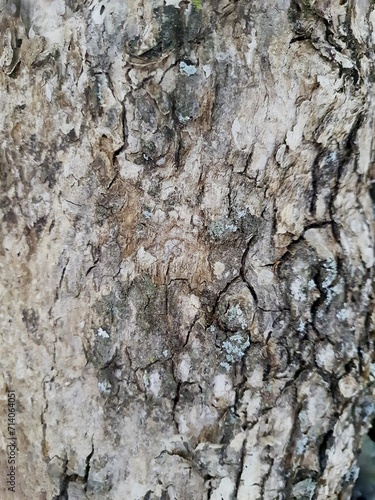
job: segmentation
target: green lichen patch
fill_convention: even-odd
[[[211,239],[218,241],[222,241],[231,240],[238,237],[248,239],[253,236],[258,232],[261,223],[261,219],[252,215],[246,210],[236,210],[232,216],[233,217],[225,217],[212,220],[208,227],[208,233]]]
[[[212,325],[209,331],[215,334],[216,338],[216,345],[222,349],[225,354],[225,363],[232,363],[241,358],[243,354],[250,345],[249,335],[251,331],[255,313],[256,305],[253,297],[247,286],[240,280],[232,284],[223,295],[219,298],[216,317],[217,321],[216,325]]]
[[[292,498],[297,500],[310,500],[313,498],[317,484],[316,481],[312,480],[313,479],[309,478],[295,484],[292,492],[293,496]]]
[[[250,341],[248,336],[242,332],[237,332],[222,343],[222,349],[224,360],[219,364],[225,371],[229,371],[232,365],[238,362],[242,359],[250,345]]]
[[[225,239],[229,235],[238,232],[239,230],[238,226],[237,226],[227,219],[219,219],[211,222],[208,229],[208,233],[212,238],[216,240],[220,240]]]
[[[191,3],[193,7],[197,10],[201,10],[203,6],[203,0],[191,0]]]
[[[251,306],[250,308],[245,301],[240,301],[236,303],[234,302],[229,305],[227,305],[225,310],[223,310],[224,304],[220,304],[219,309],[219,320],[222,325],[227,329],[231,331],[238,331],[236,330],[244,331],[249,330],[252,321],[253,311]]]

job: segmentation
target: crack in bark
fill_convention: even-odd
[[[262,476],[262,480],[260,486],[260,498],[262,499],[264,498],[265,488],[266,483],[270,476],[271,476],[272,470],[273,464],[274,466],[275,459],[271,457],[269,457],[268,461],[269,467],[268,471]]]
[[[94,446],[92,442],[92,447],[91,452],[87,456],[85,460],[85,472],[84,477],[76,473],[68,474],[68,466],[69,460],[68,458],[62,459],[64,463],[64,469],[62,474],[60,478],[60,490],[58,495],[54,496],[53,500],[69,500],[69,494],[68,492],[70,483],[73,482],[83,485],[84,492],[87,493],[88,481],[91,466],[90,462],[94,453]]]
[[[85,484],[84,489],[85,492],[87,492],[89,475],[90,473],[91,466],[90,462],[93,456],[95,450],[94,449],[94,445],[92,441],[92,447],[91,452],[87,455],[86,460],[86,465],[84,479]]]
[[[234,492],[234,499],[237,499],[241,482],[242,475],[243,473],[245,460],[246,456],[246,452],[247,438],[245,438],[243,442],[241,450],[240,461],[236,479],[235,487]]]
[[[58,287],[56,290],[55,297],[56,300],[58,300],[60,296],[60,294],[59,290],[61,291],[62,284],[66,271],[68,265],[70,260],[70,257],[68,257],[66,262],[63,268],[60,278],[59,282]]]
[[[319,447],[319,462],[320,472],[323,473],[326,467],[328,458],[327,456],[328,452],[332,445],[334,440],[333,434],[333,430],[331,428],[324,436],[322,441]]]
[[[245,251],[244,251],[242,256],[241,259],[240,276],[242,280],[247,287],[250,292],[250,293],[254,300],[256,306],[257,308],[258,302],[258,298],[254,288],[253,287],[248,281],[246,278],[246,269],[245,271],[246,261],[247,257],[250,250],[251,243],[254,238],[254,236],[252,236],[248,241],[246,247]]]
[[[47,424],[45,418],[45,413],[47,412],[48,408],[48,399],[46,393],[46,388],[45,386],[47,382],[44,379],[42,383],[43,393],[43,397],[45,401],[45,405],[41,413],[42,435],[42,448],[43,456],[48,459],[48,448],[46,436]]]
[[[127,147],[127,135],[128,137],[127,123],[126,116],[125,101],[121,103],[122,108],[121,113],[122,134],[123,136],[123,144],[113,152],[112,157],[112,165],[115,166],[118,161],[118,157],[121,153],[125,151]],[[107,190],[110,189],[110,188],[117,178],[118,177],[118,173],[117,171],[114,177],[110,183],[107,188]],[[107,74],[107,80],[110,81],[110,80]]]
[[[178,379],[177,383],[175,395],[173,400],[172,413],[172,418],[178,433],[180,434],[179,424],[178,423],[176,417],[176,409],[180,399],[180,393],[182,385],[182,382]],[[175,365],[173,359],[172,362],[172,375],[176,383],[175,369]]]

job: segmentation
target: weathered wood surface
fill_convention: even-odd
[[[1,311],[2,443],[5,447],[7,389],[17,391],[17,490],[16,499],[240,499],[348,499],[356,472],[354,460],[361,434],[374,410],[371,388],[374,236],[373,211],[369,190],[373,155],[375,5],[367,0],[283,0],[257,1],[185,0],[106,1],[44,0],[13,2],[0,1],[1,257]],[[0,465],[6,471],[5,452]]]

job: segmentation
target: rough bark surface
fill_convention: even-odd
[[[356,473],[355,455],[374,406],[371,394],[373,341],[371,331],[374,227],[370,187],[373,152],[375,5],[370,0],[185,0],[74,0],[0,1],[0,11],[1,309],[2,444],[5,450],[7,390],[17,392],[17,493],[8,493],[2,475],[3,498],[42,499],[187,499],[348,499]],[[6,471],[6,453],[0,457],[1,471]]]

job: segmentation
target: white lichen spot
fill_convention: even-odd
[[[306,448],[306,445],[308,441],[308,439],[306,435],[304,435],[297,441],[296,446],[296,452],[298,455],[302,455],[304,452]]]
[[[112,387],[108,380],[98,381],[98,388],[100,393],[105,394],[109,394],[111,391]]]
[[[293,490],[293,498],[302,498],[311,500],[313,497],[315,492],[316,486],[316,482],[314,481],[310,478],[308,478],[294,485]]]
[[[314,289],[315,287],[316,289],[316,285],[314,281],[315,280],[310,279],[312,280],[309,280],[308,285],[308,289],[309,291]]]
[[[346,483],[349,483],[354,484],[358,477],[360,468],[359,469],[358,465],[353,465],[353,467],[345,474],[344,479]]]
[[[328,259],[323,265],[323,266],[326,271],[326,275],[324,280],[322,284],[323,289],[327,289],[331,286],[335,279],[337,274],[337,269],[336,262],[332,259]]]
[[[226,224],[225,227],[226,230],[230,232],[236,232],[238,230],[238,226],[237,226],[233,224]]]
[[[331,151],[327,156],[327,162],[331,164],[336,164],[338,159],[338,153],[335,149],[334,151]]]
[[[341,309],[341,310],[337,312],[336,317],[341,321],[345,321],[348,317],[348,311],[345,309]]]
[[[236,321],[241,327],[244,331],[248,326],[246,320],[245,322],[244,314],[242,310],[238,304],[230,306],[227,312],[227,317],[230,322]]]
[[[160,166],[164,165],[166,161],[165,157],[163,157],[161,158],[156,161],[156,165]]]
[[[208,231],[210,235],[217,239],[219,239],[223,237],[227,232],[230,233],[234,233],[238,230],[238,226],[229,222],[224,221],[226,220],[215,220],[217,221],[212,221],[209,227]]]
[[[230,368],[230,364],[226,362],[221,362],[220,365],[221,366],[228,372],[229,372],[231,367]]]
[[[335,295],[342,293],[343,289],[342,283],[339,283],[333,287],[327,289],[327,297],[326,302],[329,306],[330,305]]]
[[[109,334],[104,330],[100,327],[97,332],[97,334],[99,337],[107,339],[110,338]]]
[[[169,351],[168,350],[164,350],[163,353],[163,355],[166,359],[168,357],[169,353]]]
[[[187,76],[191,76],[195,74],[196,74],[197,70],[195,66],[192,64],[187,63],[184,61],[180,61],[179,66],[180,71],[181,73],[185,73]]]
[[[304,333],[306,332],[305,325],[305,324],[301,318],[297,327],[297,331],[300,333]]]
[[[368,416],[373,416],[375,411],[375,402],[367,402],[364,407],[365,415]]]
[[[190,116],[186,116],[179,114],[178,115],[178,119],[180,123],[185,124],[190,120]]]
[[[245,217],[246,215],[246,210],[242,209],[238,209],[236,212],[236,216],[241,219]]]
[[[146,219],[150,219],[152,216],[152,212],[148,211],[149,210],[145,210],[143,211],[143,215]]]
[[[298,277],[292,282],[291,287],[291,292],[295,300],[300,301],[305,301],[306,299],[306,295],[304,291],[303,290],[303,283],[302,278]]]
[[[214,237],[219,239],[220,238],[222,237],[225,231],[224,224],[220,221],[214,221],[210,224],[209,229],[209,234]]]
[[[228,340],[223,342],[222,346],[226,354],[226,362],[233,363],[241,359],[244,355],[247,349],[250,345],[250,342],[248,338],[244,338],[241,334],[237,333],[232,335]]]

